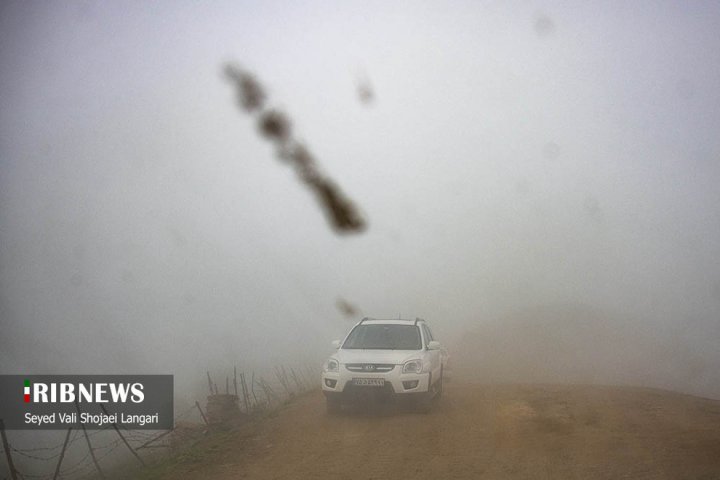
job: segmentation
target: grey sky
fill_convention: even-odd
[[[720,361],[714,346],[720,332],[720,6],[716,2],[232,2],[3,2],[0,12],[0,359],[3,372],[169,371],[190,377],[212,365],[257,361],[270,344],[314,352],[348,328],[334,304],[342,296],[369,315],[422,315],[449,337],[518,308],[542,304],[583,304],[635,321],[638,330],[680,339],[712,365]],[[364,235],[334,236],[313,198],[256,132],[251,119],[235,108],[234,93],[220,73],[226,61],[235,61],[254,72],[269,89],[270,103],[285,111],[324,169],[366,213],[370,227]],[[377,99],[369,108],[358,101],[355,82],[367,75]]]

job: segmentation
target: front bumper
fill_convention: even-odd
[[[409,396],[416,393],[424,393],[429,391],[430,373],[402,373],[402,365],[395,365],[391,371],[385,372],[361,372],[348,370],[344,364],[339,364],[339,372],[323,372],[321,376],[321,386],[326,395],[334,396],[338,394],[350,395],[370,391],[384,392],[388,394]],[[354,379],[383,379],[384,386],[355,385]]]

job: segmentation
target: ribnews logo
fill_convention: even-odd
[[[140,403],[144,401],[144,385],[138,382],[134,383],[110,383],[106,382],[92,383],[71,383],[65,382],[55,383],[32,383],[27,377],[23,383],[23,397],[24,403],[72,403],[76,402],[99,403],[124,403],[128,401],[135,403]]]
[[[7,429],[63,429],[82,426],[89,429],[97,429],[113,424],[127,428],[160,430],[173,428],[174,394],[173,375],[0,375],[0,416]],[[22,401],[17,393],[22,389]]]

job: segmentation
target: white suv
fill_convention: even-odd
[[[386,320],[363,318],[350,332],[342,342],[338,341],[332,342],[337,350],[324,364],[321,381],[322,389],[326,397],[328,413],[339,413],[343,403],[385,399],[410,399],[419,411],[428,411],[436,400],[440,398],[443,388],[443,372],[447,359],[447,353],[433,337],[428,325],[423,319],[407,320]]]

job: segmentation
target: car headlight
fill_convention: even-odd
[[[423,368],[423,364],[421,360],[415,359],[416,360],[411,360],[407,362],[403,365],[402,373],[421,373]]]
[[[327,360],[323,369],[327,372],[338,372],[339,370],[339,364],[337,360],[332,358]]]

